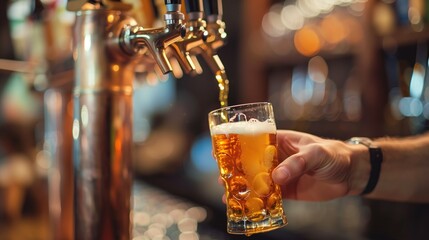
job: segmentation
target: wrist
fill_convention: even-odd
[[[349,191],[348,195],[360,195],[364,190],[368,182],[370,176],[371,166],[370,161],[370,157],[368,153],[368,147],[360,144],[350,144],[347,146],[351,149],[350,164],[350,173],[348,182],[349,186]]]
[[[381,165],[383,161],[383,154],[381,150],[377,145],[373,144],[372,140],[368,138],[359,137],[350,138],[347,142],[351,144],[356,144],[365,146],[368,150],[370,167],[368,182],[363,190],[360,194],[361,195],[365,195],[370,193],[374,190],[377,185],[379,178],[381,170]]]

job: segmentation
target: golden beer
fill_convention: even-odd
[[[225,70],[220,70],[216,72],[215,77],[218,83],[219,91],[219,99],[220,105],[221,107],[225,107],[228,106],[228,101],[229,85],[229,81],[226,75],[226,74]]]
[[[261,122],[257,121],[240,121],[236,122],[225,123],[211,126],[211,133],[214,155],[217,161],[221,177],[225,183],[226,193],[228,226],[227,232],[232,233],[250,235],[254,233],[263,232],[275,229],[284,226],[287,222],[282,206],[282,198],[280,187],[272,182],[271,172],[278,164],[276,140],[276,128],[274,122],[270,121]]]

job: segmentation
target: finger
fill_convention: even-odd
[[[286,130],[278,130],[277,133],[278,138],[280,138],[280,140],[284,140],[282,139],[285,138],[289,140],[289,141],[298,142],[302,139],[303,135],[303,133],[294,131]]]
[[[288,132],[291,132],[289,131],[283,130],[279,130],[277,135],[278,149],[279,156],[278,156],[280,161],[284,160],[286,158],[298,152],[298,149],[294,146],[291,144],[292,138],[289,138],[289,136]]]
[[[282,162],[273,170],[272,177],[274,181],[279,184],[284,184],[291,180],[300,176],[310,171],[314,171],[322,165],[322,161],[325,157],[322,155],[323,151],[318,150],[318,147],[308,147],[297,153],[287,158]]]
[[[225,181],[222,179],[223,178],[219,176],[218,179],[218,184],[222,186],[225,186]]]
[[[301,157],[297,157],[294,155],[286,159],[275,168],[272,173],[272,178],[275,183],[280,184],[285,184],[292,179],[305,173],[304,171],[305,169],[305,164],[306,166],[305,160]]]
[[[225,187],[225,182],[220,175],[218,178],[218,184],[224,187]],[[224,193],[222,197],[222,201],[225,205],[226,203],[226,196]]]
[[[285,199],[296,200],[297,200],[297,183],[298,179],[293,179],[289,181],[288,184],[282,185],[281,186],[282,197]]]
[[[280,139],[278,141],[278,148],[280,161],[287,157],[292,155],[298,152],[298,149],[294,146],[291,143],[287,137],[280,137]]]
[[[291,145],[295,146],[300,145],[304,145],[318,141],[320,138],[316,136],[309,134],[301,132],[288,130],[278,130],[277,133],[277,138],[279,142],[287,141],[291,143]]]

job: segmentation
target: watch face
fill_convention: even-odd
[[[351,138],[348,142],[354,144],[360,144],[364,145],[368,147],[371,147],[372,145],[372,140],[368,138],[364,137],[355,137]]]

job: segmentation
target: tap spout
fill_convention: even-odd
[[[146,50],[151,54],[155,61],[159,66],[163,74],[165,74],[172,71],[172,68],[166,54],[166,48],[173,43],[182,40],[186,34],[186,30],[185,26],[180,24],[181,25],[168,25],[164,28],[146,29],[140,26],[129,26],[124,28],[123,35],[123,46],[125,51],[131,54],[142,53]]]
[[[180,4],[174,3],[166,3],[167,9],[167,13],[164,15],[165,27],[159,28],[144,28],[140,26],[125,26],[121,35],[122,42],[121,43],[124,51],[131,55],[144,53],[146,49],[152,56],[160,68],[163,74],[169,73],[173,70],[166,54],[166,48],[174,43],[182,40],[186,35],[186,28],[182,21],[184,20],[184,16],[180,11]]]
[[[202,45],[206,42],[208,37],[208,33],[205,28],[206,28],[206,23],[203,19],[202,4],[202,0],[186,0],[186,9],[189,19],[186,25],[187,29],[187,33],[183,40],[174,43],[170,46],[174,55],[184,70],[188,74],[195,75],[197,70],[194,61],[197,61],[196,58],[193,59],[190,54],[190,51],[194,48],[196,48]]]
[[[225,31],[225,24],[222,20],[222,0],[204,0],[204,8],[207,18],[207,27],[206,27],[208,34],[206,41],[202,44],[191,50],[192,54],[198,54],[202,55],[204,59],[207,63],[211,69],[213,73],[218,74],[218,72],[224,72],[224,67],[221,60],[217,54],[218,49],[225,45],[227,35]]]
[[[201,22],[197,21],[189,21],[187,25],[188,27],[188,31],[186,35],[182,41],[175,42],[170,46],[174,55],[186,73],[189,74],[194,75],[196,71],[196,67],[194,61],[197,59],[192,59],[190,53],[191,49],[195,48],[202,45],[207,39],[208,33],[205,29],[205,22]]]

